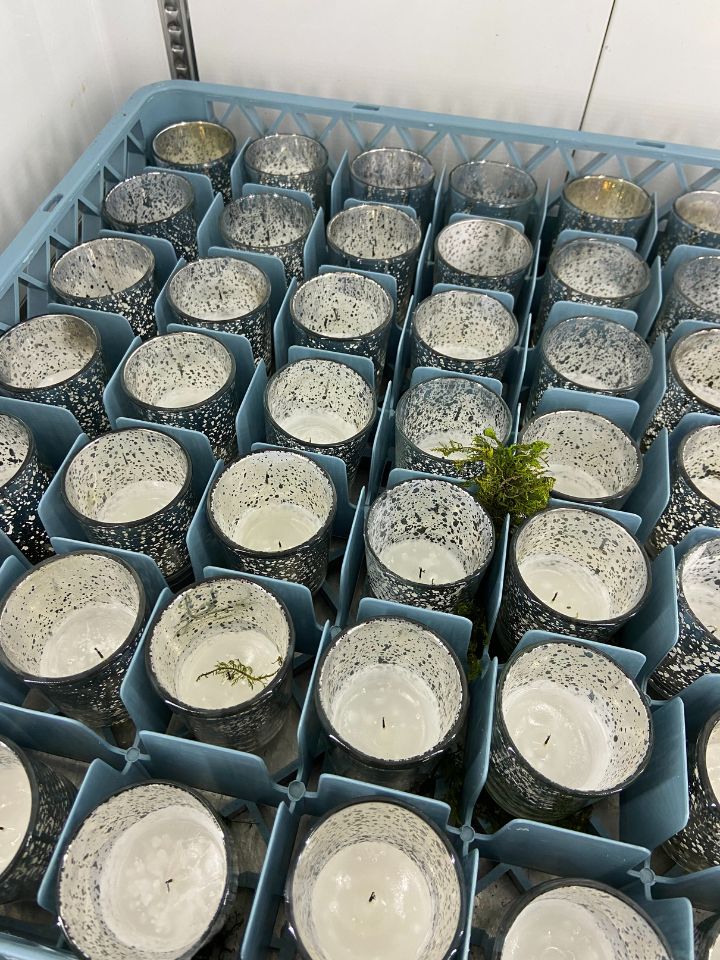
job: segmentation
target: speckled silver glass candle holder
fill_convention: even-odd
[[[458,165],[450,173],[449,184],[450,188],[448,210],[449,215],[459,212],[484,217],[505,219],[525,224],[532,211],[538,185],[530,173],[510,164],[488,160],[475,160]]]
[[[134,333],[146,340],[156,334],[154,307],[157,291],[154,278],[155,258],[150,248],[138,241],[117,237],[106,237],[91,240],[72,248],[56,261],[50,270],[49,283],[59,302],[74,306],[121,314],[127,319]]]
[[[366,519],[364,532],[368,587],[377,598],[454,613],[459,604],[474,597],[494,550],[496,537],[491,519],[482,506],[466,491],[446,480],[412,479],[403,482],[381,494],[371,506]]]
[[[495,941],[492,960],[510,960],[521,957],[525,960],[539,960],[544,950],[547,956],[597,958],[612,960],[673,960],[673,955],[664,935],[645,911],[626,895],[606,885],[582,879],[557,879],[534,887],[517,899],[504,914]]]
[[[689,817],[687,825],[664,844],[664,850],[679,866],[688,871],[697,871],[720,866],[720,710],[708,718],[699,733],[695,742],[688,742],[688,783]]]
[[[353,801],[332,810],[318,820],[297,851],[292,862],[286,888],[288,921],[301,957],[327,959],[343,955],[348,960],[392,960],[401,956],[421,957],[425,960],[448,960],[456,954],[463,931],[466,897],[459,859],[445,835],[421,813],[402,803],[376,798]]]
[[[330,477],[325,470],[304,454],[283,450],[266,450],[243,457],[231,464],[216,478],[208,495],[206,508],[209,525],[225,548],[232,566],[250,573],[304,584],[314,593],[320,588],[326,576],[332,526],[337,506],[336,493]]]
[[[502,378],[513,348],[518,338],[518,325],[514,314],[495,298],[478,291],[462,290],[449,290],[431,295],[419,304],[413,316],[411,348],[411,365],[413,369],[419,366],[437,368],[479,376]]]
[[[269,303],[271,294],[271,285],[265,273],[254,264],[232,257],[213,257],[198,260],[183,267],[172,276],[167,287],[167,301],[177,323],[241,335],[247,338],[250,343],[255,360],[263,359],[269,371],[272,365],[272,328]]]
[[[0,414],[0,528],[32,563],[36,563],[53,553],[49,538],[38,514],[38,505],[50,482],[51,475],[47,467],[39,462],[34,438],[30,429],[23,422],[12,416]]]
[[[539,337],[554,303],[564,301],[595,304],[633,310],[650,284],[650,271],[647,263],[640,255],[619,241],[581,237],[556,246],[549,259],[544,279],[541,298],[533,331],[535,340]]]
[[[340,458],[345,462],[349,484],[353,481],[375,419],[376,402],[374,389],[359,373],[344,363],[320,359],[301,359],[285,366],[271,377],[266,386],[264,400],[266,435],[268,442],[284,447],[327,454]]]
[[[328,153],[322,143],[315,139],[297,134],[272,134],[253,141],[247,147],[244,154],[244,164],[247,181],[273,187],[303,191],[310,194],[315,210],[324,206],[328,167]]]
[[[666,297],[648,338],[652,344],[661,332],[667,338],[682,320],[697,320],[720,324],[720,255],[718,256],[705,256],[686,261],[678,266],[674,274],[672,286]]]
[[[0,806],[3,828],[0,834],[0,904],[19,900],[34,899],[74,800],[76,791],[72,784],[41,760],[31,756],[6,737],[0,735],[0,780],[2,787]]]
[[[328,739],[328,754],[333,770],[342,775],[405,791],[414,789],[431,775],[441,758],[460,737],[469,703],[465,673],[455,653],[437,633],[414,621],[396,617],[381,617],[361,623],[342,632],[329,644],[320,661],[314,699],[319,718]]]
[[[461,377],[438,377],[417,383],[399,399],[395,417],[395,466],[415,471],[453,477],[458,476],[455,462],[463,456],[454,452],[446,456],[440,451],[454,442],[471,447],[475,436],[482,436],[486,428],[492,428],[500,443],[507,441],[513,420],[506,403],[494,392],[478,382]]]
[[[142,173],[118,183],[106,196],[103,205],[103,217],[111,228],[119,231],[163,238],[172,244],[177,257],[191,260],[197,257],[197,226],[193,212],[195,197],[193,187],[186,178],[171,172],[158,171]]]
[[[544,333],[539,344],[537,366],[526,404],[526,417],[532,417],[545,391],[552,387],[630,398],[636,397],[653,370],[653,356],[646,342],[636,333],[617,322],[597,317],[571,317],[559,323]]]
[[[235,422],[238,406],[235,359],[229,351],[218,339],[193,332],[180,332],[157,337],[139,346],[126,360],[121,371],[121,386],[139,412],[139,419],[197,431],[206,435],[217,458],[227,460],[237,453]]]
[[[389,274],[397,280],[397,323],[402,326],[409,304],[422,237],[422,231],[417,220],[400,209],[381,204],[369,203],[342,210],[332,218],[327,227],[327,241],[331,257],[336,264],[354,269]]]
[[[526,444],[537,442],[547,443],[550,447],[543,455],[546,465],[546,473],[554,478],[552,497],[617,509],[621,508],[640,480],[643,464],[639,447],[626,431],[605,417],[588,411],[572,410],[556,410],[537,417],[528,423],[521,435],[520,442]]]
[[[654,694],[664,699],[668,699],[678,694],[693,682],[706,674],[720,673],[720,536],[696,544],[684,555],[677,568],[677,595],[679,626],[679,639],[651,676],[649,682]]]
[[[156,166],[203,174],[209,177],[214,191],[221,194],[228,204],[232,198],[230,171],[236,150],[236,139],[231,131],[220,124],[209,121],[189,121],[173,124],[158,132],[152,141],[152,154]]]
[[[697,428],[688,433],[679,444],[671,471],[672,486],[669,501],[648,539],[648,548],[653,555],[657,554],[669,544],[677,545],[697,526],[720,527],[720,425],[710,425]]]
[[[140,637],[146,614],[146,596],[138,574],[123,561],[103,553],[88,550],[50,558],[28,572],[14,584],[0,607],[0,657],[8,669],[17,675],[31,688],[37,688],[67,715],[95,727],[126,721],[128,715],[120,698],[120,686]]]
[[[92,542],[146,554],[156,561],[166,579],[176,582],[186,575],[190,562],[185,537],[197,504],[191,487],[192,467],[188,454],[178,442],[163,432],[147,428],[129,428],[106,434],[80,449],[65,467],[61,482],[61,494],[67,507],[84,528]]]
[[[149,676],[158,694],[187,725],[198,740],[257,753],[278,734],[286,720],[291,699],[294,629],[285,604],[263,587],[245,578],[217,577],[185,588],[165,609],[152,628],[145,645],[145,661]]]
[[[652,211],[652,198],[640,185],[618,177],[601,175],[590,175],[571,180],[566,183],[561,194],[557,225],[557,234],[566,229],[632,237],[638,239],[647,225]]]
[[[422,225],[426,225],[432,218],[433,211],[435,171],[431,162],[419,153],[401,147],[381,147],[365,151],[356,156],[350,164],[350,181],[351,197],[374,202],[411,206],[416,212]]]
[[[373,279],[361,274],[342,271],[322,274],[309,280],[297,289],[290,301],[290,315],[298,345],[329,351],[369,357],[374,363],[378,385],[383,374],[394,309],[393,300],[383,287]]]
[[[263,193],[245,196],[230,203],[224,208],[220,217],[219,228],[225,245],[232,248],[276,256],[282,261],[288,283],[294,278],[301,283],[304,278],[304,246],[314,219],[311,209],[299,200],[287,196]]]
[[[558,821],[603,798],[620,792],[637,778],[647,764],[653,747],[653,725],[648,703],[634,681],[610,656],[570,640],[534,643],[516,652],[508,661],[500,679],[496,695],[487,790],[496,803],[512,816],[547,822]]]
[[[442,283],[507,292],[518,298],[525,277],[533,259],[533,246],[529,239],[519,229],[497,220],[479,217],[459,221],[444,228],[435,239],[435,257],[434,284]]]
[[[710,917],[695,928],[695,956],[696,960],[720,960],[720,919]]]
[[[688,245],[715,248],[720,248],[720,192],[709,190],[699,190],[683,194],[675,200],[667,220],[665,230],[660,236],[658,254],[664,263],[667,259],[677,245]]]
[[[30,318],[15,325],[0,337],[0,391],[8,396],[67,408],[73,413],[84,432],[92,437],[110,428],[103,404],[103,393],[107,380],[100,339],[94,327],[82,318],[65,314],[50,314]]]
[[[638,612],[647,598],[651,584],[650,564],[647,555],[634,536],[621,524],[608,516],[581,507],[554,507],[533,515],[519,527],[512,538],[506,568],[502,605],[496,626],[496,634],[503,650],[509,655],[527,631],[536,629],[609,643],[613,635]]]
[[[57,885],[59,924],[71,948],[86,960],[132,960],[140,955],[146,960],[185,960],[193,955],[219,931],[228,918],[237,890],[238,867],[232,839],[220,817],[200,794],[175,782],[147,781],[118,790],[85,815],[61,857]]]

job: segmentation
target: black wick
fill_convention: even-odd
[[[173,881],[173,879],[171,878],[167,880],[166,879],[165,884],[166,886],[169,893],[170,886],[169,888],[169,886]]]
[[[547,745],[550,739],[551,735],[548,735],[545,740],[544,743],[544,745]]]
[[[382,718],[382,728],[385,729],[386,725],[384,715]]]
[[[376,898],[376,895],[374,891],[372,891],[368,901],[369,903],[373,902]]]
[[[101,651],[96,647],[94,647],[95,652],[97,653],[100,659],[103,659],[103,655]]]

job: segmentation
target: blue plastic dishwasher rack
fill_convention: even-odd
[[[330,213],[353,201],[348,199],[348,157],[378,144],[407,146],[429,155],[437,171],[435,215],[423,243],[413,304],[431,292],[432,240],[440,225],[448,170],[465,159],[488,158],[519,164],[535,175],[541,192],[529,229],[537,254],[515,308],[522,334],[502,383],[485,380],[517,412],[532,375],[536,352],[528,349],[529,320],[541,267],[540,238],[565,177],[595,172],[616,173],[641,183],[657,197],[653,218],[637,247],[646,257],[652,253],[658,223],[676,194],[720,181],[720,152],[667,144],[174,80],[139,90],[105,128],[0,258],[0,324],[8,326],[48,308],[48,268],[68,248],[101,233],[101,199],[115,183],[148,167],[151,137],[162,127],[179,120],[213,118],[231,127],[242,145],[231,172],[234,195],[263,189],[243,182],[243,153],[248,140],[268,132],[301,132],[322,140],[331,156]],[[293,845],[305,821],[352,797],[394,792],[316,771],[325,746],[311,697],[297,684],[298,728],[291,759],[277,768],[263,758],[195,742],[171,725],[144,672],[141,643],[121,691],[137,734],[132,747],[120,748],[109,731],[94,731],[68,718],[29,707],[23,687],[0,670],[0,730],[23,746],[78,763],[83,785],[38,896],[49,922],[42,925],[8,916],[0,920],[0,956],[21,960],[69,956],[52,923],[59,856],[69,832],[84,814],[118,786],[150,777],[172,778],[225,797],[224,812],[256,830],[265,856],[242,871],[241,886],[252,904],[247,913],[241,957],[292,956],[294,947],[282,928],[282,893]],[[687,820],[685,735],[692,736],[720,698],[720,677],[706,677],[673,701],[652,704],[657,742],[648,770],[620,799],[618,824],[610,830],[594,819],[585,833],[514,819],[495,832],[473,814],[487,774],[497,663],[486,656],[471,692],[462,787],[455,801],[456,825],[450,826],[450,807],[440,799],[403,794],[448,833],[462,860],[469,903],[508,878],[518,892],[533,883],[533,871],[603,880],[635,896],[663,928],[679,960],[693,960],[692,907],[720,912],[720,869],[658,876],[651,867],[652,853]],[[367,485],[352,500],[342,462],[319,455],[338,489],[336,577],[323,588],[327,623],[305,588],[278,581],[268,582],[288,603],[298,635],[298,671],[313,682],[316,657],[334,631],[352,622],[390,612],[417,618],[441,632],[466,664],[472,624],[465,618],[386,603],[364,595],[362,523],[366,507],[382,488],[404,480],[407,472],[391,469],[394,407],[406,386],[439,371],[408,369],[410,306],[407,317],[398,317],[389,356],[392,379],[380,401],[375,437],[366,459]],[[668,548],[654,561],[652,597],[609,653],[643,684],[678,637],[674,565],[692,544],[716,531],[696,530],[676,549]],[[204,176],[193,176],[200,254],[247,256],[271,276],[275,356],[278,364],[313,352],[294,346],[288,315],[289,297],[281,266],[274,258],[223,250],[216,225],[223,204]],[[681,436],[698,421],[688,416],[670,437],[663,431],[646,455],[643,482],[618,518],[643,538],[669,497],[669,462]],[[655,373],[637,402],[555,389],[544,394],[541,411],[563,407],[597,410],[640,436],[664,388],[665,343],[655,344]],[[55,469],[86,439],[68,411],[0,397],[0,411],[21,415],[32,427],[41,456]],[[241,453],[265,443],[261,394],[267,374],[262,363],[255,367],[245,338],[218,334],[235,354],[242,403],[236,423]],[[662,271],[652,263],[653,282],[637,313],[589,308],[647,334],[676,263],[702,251],[681,247]],[[52,305],[87,317],[99,330],[109,371],[114,371],[135,342],[125,318]],[[59,553],[80,549],[83,538],[62,508],[55,484],[43,499],[41,514]],[[187,538],[197,579],[224,569],[225,560],[206,528],[201,504]],[[481,590],[490,630],[500,607],[508,531],[507,522]],[[203,436],[167,427],[192,455],[199,497],[219,468]],[[151,239],[161,292],[155,307],[159,330],[173,329],[163,287],[179,265],[169,243]],[[168,588],[154,562],[140,555],[125,555],[141,575],[156,617]],[[307,276],[329,270],[322,213],[316,219],[304,253]],[[28,565],[0,534],[0,595],[4,594]],[[460,957],[478,957],[490,944],[489,932],[468,913]],[[134,422],[117,386],[117,373],[106,390],[106,408],[115,427]],[[557,303],[548,323],[558,322],[573,306]],[[344,357],[371,381],[372,369],[360,359]],[[379,277],[394,297],[394,281]],[[539,631],[522,642],[549,636]]]

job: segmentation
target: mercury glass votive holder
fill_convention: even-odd
[[[185,539],[196,505],[191,483],[192,469],[190,458],[181,444],[166,434],[150,428],[127,428],[106,434],[79,449],[64,469],[61,481],[61,495],[68,509],[84,528],[90,541],[105,545],[146,554],[155,560],[164,576],[175,584],[189,572],[190,560]]]
[[[236,334],[244,336],[250,343],[255,360],[263,359],[269,371],[272,365],[272,326],[270,308],[271,285],[264,271],[249,262],[232,257],[211,257],[197,260],[184,266],[171,277],[167,289],[167,301],[177,323]]]
[[[674,249],[677,245],[688,245],[715,248],[720,248],[720,191],[706,190],[699,190],[686,193],[675,199],[667,219],[665,230],[661,233],[657,252],[664,264]]]
[[[154,278],[155,258],[149,247],[139,241],[117,237],[105,237],[88,241],[70,249],[52,265],[49,276],[49,283],[58,301],[74,306],[121,314],[127,319],[134,333],[146,340],[156,334],[154,307],[157,291]]]
[[[231,566],[250,573],[304,584],[315,594],[326,577],[332,526],[337,507],[336,492],[328,472],[303,453],[282,450],[267,450],[254,453],[234,461],[219,474],[209,492],[206,509],[209,525],[225,548]]]
[[[493,391],[478,382],[462,377],[438,377],[418,383],[399,398],[395,417],[395,466],[420,472],[453,477],[458,475],[456,461],[462,458],[461,454],[452,453],[446,456],[440,450],[454,442],[467,446],[472,446],[474,437],[483,435],[485,429],[492,428],[499,442],[504,444],[509,436],[513,418],[506,403]]]
[[[412,370],[417,366],[438,368],[478,376],[502,378],[518,337],[518,324],[514,314],[499,301],[490,295],[470,290],[448,290],[430,296],[421,302],[415,311],[412,324],[411,361]]]
[[[567,229],[605,234],[628,236],[638,239],[647,225],[652,211],[652,199],[645,189],[637,184],[619,177],[600,175],[578,177],[565,183],[561,194],[557,225],[557,233]]]
[[[29,571],[14,584],[0,606],[0,657],[8,670],[20,677],[29,688],[37,688],[65,714],[91,726],[100,727],[127,720],[127,713],[120,697],[120,687],[142,632],[146,614],[146,596],[141,580],[133,568],[120,559],[98,552],[84,550],[50,558]]]
[[[35,441],[31,430],[20,419],[0,413],[0,528],[33,564],[53,554],[51,543],[38,514],[38,505],[51,480],[51,474],[47,467],[39,461]]]
[[[530,173],[511,164],[488,160],[473,160],[457,166],[450,172],[448,214],[463,213],[484,217],[505,219],[525,224],[532,211],[537,191],[537,183]]]
[[[288,283],[294,278],[301,283],[304,278],[304,248],[313,220],[312,210],[299,200],[284,195],[263,193],[244,196],[226,205],[220,216],[219,227],[224,243],[228,247],[276,256],[282,261]]]
[[[433,211],[435,171],[431,162],[423,155],[408,149],[397,147],[381,147],[365,151],[356,156],[350,164],[350,188],[352,197],[373,202],[410,206],[415,210],[422,225],[426,225],[432,219]]]
[[[535,960],[545,951],[547,956],[595,958],[603,957],[609,960],[673,960],[673,954],[664,935],[655,923],[637,903],[624,894],[604,884],[582,879],[558,879],[538,884],[514,901],[502,917],[491,960],[510,960],[516,958]]]
[[[352,801],[333,809],[319,819],[297,849],[291,864],[285,892],[289,927],[297,943],[299,956],[328,960],[338,956],[392,960],[401,956],[421,957],[425,960],[448,960],[456,955],[464,924],[466,896],[459,858],[446,836],[423,813],[395,800],[371,798]]]
[[[362,375],[344,363],[327,360],[307,358],[290,363],[274,374],[267,383],[264,396],[265,427],[268,442],[279,446],[331,455],[343,460],[346,466],[349,484],[353,481],[375,420],[376,410],[375,390]]]
[[[661,332],[667,338],[682,320],[697,320],[720,324],[720,256],[700,256],[680,264],[675,271],[671,288],[666,297],[648,338],[652,344]]]
[[[630,398],[635,398],[650,376],[653,368],[653,356],[646,342],[636,333],[617,322],[597,317],[570,317],[545,332],[540,341],[537,366],[526,404],[526,418],[532,417],[545,391],[552,387]]]
[[[495,546],[495,533],[491,519],[483,507],[465,490],[450,481],[417,478],[405,481],[385,491],[372,504],[366,518],[364,534],[368,585],[374,596],[386,600],[453,613],[460,604],[473,598],[492,556]]]
[[[380,284],[369,277],[358,273],[341,271],[321,274],[300,285],[291,299],[289,308],[296,341],[299,345],[316,349],[368,357],[373,361],[378,385],[384,371],[389,337],[392,325],[394,306],[392,298]]]
[[[720,918],[714,918],[710,917],[695,929],[695,960],[717,960],[720,955]]]
[[[57,884],[59,926],[72,949],[86,960],[132,960],[140,956],[147,960],[184,960],[193,956],[225,925],[236,898],[238,874],[237,858],[230,833],[218,814],[198,792],[170,781],[146,781],[122,788],[103,800],[82,819],[61,856]]]
[[[603,514],[582,507],[566,506],[546,509],[530,517],[516,531],[511,542],[506,568],[502,603],[495,632],[504,652],[510,654],[527,631],[538,629],[603,642],[610,642],[613,635],[638,612],[648,597],[651,584],[651,573],[648,557],[636,538],[619,522]]]
[[[152,154],[156,166],[203,174],[209,177],[214,191],[222,195],[226,204],[232,200],[232,192],[230,172],[236,149],[236,138],[230,130],[218,123],[200,120],[176,123],[164,128],[155,135],[152,142]]]
[[[328,168],[328,153],[322,143],[310,137],[296,134],[272,134],[255,140],[248,144],[244,154],[244,164],[247,181],[273,187],[303,191],[309,194],[316,210],[325,206],[325,196]]]
[[[401,326],[408,308],[415,277],[415,273],[422,237],[421,228],[417,220],[405,212],[394,207],[375,203],[366,203],[340,211],[330,221],[327,227],[327,241],[330,254],[336,264],[353,269],[390,274],[397,280],[397,321]]]
[[[85,434],[93,437],[111,428],[102,401],[107,378],[100,338],[93,326],[80,317],[64,314],[49,314],[26,319],[8,329],[0,338],[0,391],[11,397],[64,407],[71,411]]]
[[[627,432],[606,417],[588,411],[574,410],[557,410],[536,417],[527,424],[522,433],[519,442],[526,444],[537,442],[547,443],[550,447],[542,456],[546,463],[545,472],[554,478],[552,497],[620,510],[642,475],[643,460],[638,445]]]
[[[186,588],[170,602],[152,628],[145,645],[145,660],[148,674],[157,693],[200,741],[257,753],[279,733],[287,717],[292,694],[292,670],[294,651],[294,628],[285,604],[264,587],[244,578],[216,577]]]
[[[517,301],[523,282],[533,258],[533,245],[523,232],[510,225],[494,219],[477,217],[458,221],[445,227],[438,235],[435,241],[435,255],[434,284],[442,283],[511,293]]]
[[[75,798],[76,788],[64,777],[38,758],[27,753],[6,737],[0,734],[0,781],[2,785],[0,804],[3,826],[0,842],[0,903],[34,899],[41,881],[45,873]]]
[[[124,362],[120,380],[122,388],[138,411],[138,419],[197,431],[206,435],[217,459],[228,460],[238,452],[235,422],[238,406],[235,359],[229,350],[216,338],[192,332],[179,332],[157,337],[140,345]]]
[[[531,644],[512,654],[503,671],[497,688],[486,789],[495,802],[514,817],[550,822],[564,819],[588,805],[623,790],[639,776],[649,761],[653,745],[653,724],[648,702],[633,679],[610,656],[569,639]]]
[[[197,225],[194,215],[195,196],[193,187],[185,177],[171,172],[159,171],[142,173],[122,181],[110,190],[103,203],[103,219],[115,230],[166,239],[172,244],[177,257],[192,260],[197,257]]]
[[[468,706],[468,692],[465,672],[452,648],[435,632],[415,621],[397,617],[381,617],[363,622],[340,633],[330,644],[320,660],[314,700],[319,719],[328,739],[328,755],[333,769],[341,775],[405,791],[414,789],[432,774],[441,758],[461,737]]]

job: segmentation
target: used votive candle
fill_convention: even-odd
[[[215,192],[221,193],[227,204],[232,198],[230,170],[236,149],[236,138],[229,129],[215,122],[199,120],[182,122],[171,125],[158,132],[152,142],[152,153],[156,166],[165,167],[208,175]]]
[[[393,316],[394,306],[392,298],[378,282],[362,274],[344,271],[320,274],[302,284],[296,291],[290,301],[290,313],[296,341],[299,345],[328,351],[368,357],[374,362],[377,383],[381,380],[385,365],[388,342]]]
[[[34,898],[51,859],[56,844],[72,806],[76,793],[74,786],[44,762],[28,754],[5,736],[0,735],[0,817],[2,824],[0,835],[0,904]]]
[[[132,960],[140,955],[147,960],[178,960],[191,957],[221,929],[233,904],[237,887],[237,862],[229,832],[217,814],[198,793],[177,783],[148,781],[118,790],[86,815],[61,857],[57,893],[60,928],[71,947],[87,960]]]
[[[180,332],[157,337],[139,346],[126,360],[121,371],[121,386],[139,412],[139,419],[198,431],[206,435],[217,458],[228,460],[238,451],[235,424],[238,402],[235,380],[236,364],[231,352],[216,338],[192,332]]]
[[[430,776],[442,756],[458,739],[463,727],[468,705],[467,682],[464,671],[455,653],[437,633],[414,621],[396,617],[381,617],[361,623],[342,632],[329,645],[320,662],[314,699],[318,715],[328,737],[328,752],[333,768],[342,775],[402,790],[411,790]]]
[[[431,162],[421,154],[404,148],[394,147],[381,147],[365,151],[356,156],[350,164],[350,176],[351,196],[363,200],[375,202],[408,206],[413,208],[422,224],[427,224],[432,218],[433,209],[435,172]]]
[[[0,415],[0,528],[33,564],[41,560],[53,552],[48,536],[38,514],[38,505],[50,482],[51,476],[47,468],[39,462],[33,434],[23,421],[5,414]]]
[[[703,256],[681,263],[675,271],[671,288],[665,299],[648,339],[652,344],[661,332],[667,338],[682,320],[697,320],[715,323],[720,323],[720,256]]]
[[[459,221],[444,228],[435,239],[435,258],[434,283],[445,283],[468,287],[508,292],[518,299],[524,279],[533,259],[533,246],[529,239],[517,228],[497,220],[477,217]]]
[[[620,792],[637,778],[646,766],[653,747],[652,717],[647,703],[638,686],[615,661],[605,654],[569,639],[531,644],[512,655],[504,668],[496,695],[487,789],[494,801],[511,816],[549,822],[558,821],[603,798]]]
[[[557,226],[557,233],[567,229],[639,238],[648,223],[652,210],[652,198],[640,185],[618,177],[602,175],[590,175],[568,181],[564,186],[561,194]]]
[[[506,403],[494,392],[478,382],[462,377],[438,377],[417,383],[400,398],[395,415],[395,465],[401,468],[427,473],[453,477],[457,476],[456,461],[463,456],[458,453],[444,454],[440,451],[454,442],[471,447],[474,437],[483,435],[485,429],[492,428],[500,443],[504,443],[509,436],[512,418]]]
[[[294,630],[288,611],[282,601],[263,587],[245,578],[216,577],[186,588],[170,602],[152,628],[145,645],[145,657],[148,674],[159,695],[201,741],[256,752],[266,745],[279,733],[286,719],[291,698]]]
[[[181,324],[242,335],[249,340],[255,360],[263,359],[268,370],[272,367],[272,331],[269,303],[271,292],[270,283],[265,273],[254,264],[232,257],[213,257],[198,260],[183,267],[172,276],[167,287],[167,302],[177,322]]]
[[[74,306],[121,314],[127,319],[134,333],[144,339],[154,336],[156,332],[154,305],[157,294],[154,277],[155,259],[149,247],[139,241],[117,237],[107,237],[91,240],[72,248],[56,261],[50,270],[49,283],[59,301]]]
[[[505,219],[525,224],[532,211],[537,191],[537,183],[530,173],[510,164],[488,160],[475,160],[458,165],[450,172],[449,215],[459,212],[478,216]]]
[[[491,295],[471,290],[449,290],[432,295],[421,302],[414,313],[412,326],[411,363],[413,369],[419,366],[437,368],[479,376],[502,378],[518,336],[518,323],[513,313]]]
[[[649,346],[637,333],[614,321],[592,316],[584,317],[567,318],[544,333],[539,344],[537,367],[526,405],[526,417],[532,417],[545,391],[551,387],[584,391],[628,398],[635,398],[650,376],[653,368],[653,358]]]
[[[29,571],[14,584],[0,606],[0,656],[8,669],[17,675],[31,688],[37,688],[67,715],[93,726],[113,725],[128,718],[120,696],[120,686],[140,637],[146,614],[146,596],[138,574],[124,561],[100,552],[84,550],[50,558]]]
[[[313,214],[309,207],[295,198],[276,194],[251,194],[233,201],[224,208],[220,217],[219,227],[224,243],[231,248],[253,251],[278,257],[282,261],[288,284],[293,277],[300,283],[304,278],[304,249],[308,234],[313,223]]]
[[[642,456],[637,445],[627,432],[606,417],[586,411],[556,410],[537,417],[528,423],[521,435],[520,442],[526,444],[540,441],[549,444],[549,448],[543,455],[546,465],[546,473],[554,478],[552,497],[616,509],[620,509],[638,483],[642,473]]]
[[[593,960],[673,960],[672,953],[664,935],[649,916],[625,894],[603,884],[579,879],[559,879],[540,884],[521,896],[503,916],[495,942],[493,960],[544,960],[552,956]]]
[[[83,431],[91,437],[110,429],[103,403],[103,392],[107,379],[99,335],[92,325],[80,317],[63,314],[50,314],[30,318],[10,328],[0,338],[0,391],[12,397],[64,407],[73,413]]]
[[[347,468],[348,482],[352,483],[375,419],[376,403],[374,390],[362,376],[346,364],[328,360],[307,358],[290,363],[277,372],[267,383],[264,399],[266,434],[268,442],[285,447],[332,455],[343,460]]]
[[[191,260],[197,258],[197,226],[193,211],[195,199],[193,187],[186,178],[171,172],[145,172],[120,182],[106,196],[103,205],[103,217],[114,230],[158,237],[168,240],[172,244],[177,257]]]
[[[454,955],[463,930],[466,897],[458,858],[445,835],[426,817],[405,804],[378,799],[357,800],[334,809],[319,819],[300,847],[292,862],[286,890],[288,922],[302,956],[327,960],[341,956],[347,960],[414,960],[446,960]]]
[[[376,597],[405,604],[452,612],[463,602],[474,596],[494,551],[495,535],[492,521],[483,507],[466,491],[448,480],[413,479],[403,482],[381,494],[370,507],[365,524],[365,552],[369,588]]]
[[[496,627],[498,638],[504,651],[510,654],[527,631],[537,629],[604,642],[608,641],[643,605],[650,591],[651,577],[648,557],[636,539],[622,524],[603,514],[581,507],[554,507],[537,513],[524,522],[514,534],[509,550],[502,604]]]
[[[305,454],[283,450],[265,450],[242,457],[225,468],[215,480],[207,498],[207,514],[210,527],[223,545],[233,566],[251,573],[304,584],[314,593],[320,588],[326,576],[332,526],[337,506],[336,493],[329,474]]]
[[[664,264],[674,248],[679,245],[689,245],[713,248],[720,248],[720,192],[709,190],[699,190],[686,193],[675,199],[668,217],[665,230],[660,236],[658,254]]]
[[[655,670],[649,681],[655,695],[668,699],[676,695],[700,677],[713,673],[720,673],[720,535],[696,544],[686,553],[677,568],[677,593],[679,632],[677,642]]]
[[[177,582],[187,573],[190,563],[185,537],[196,506],[191,486],[192,463],[182,445],[166,434],[149,428],[129,428],[106,434],[80,449],[65,467],[61,483],[61,494],[70,511],[85,529],[90,540],[97,543],[146,554],[156,561],[165,577]]]
[[[328,153],[322,143],[315,139],[297,134],[273,134],[255,140],[248,144],[244,154],[245,173],[248,181],[268,186],[303,191],[310,195],[315,209],[324,207],[327,178]]]

